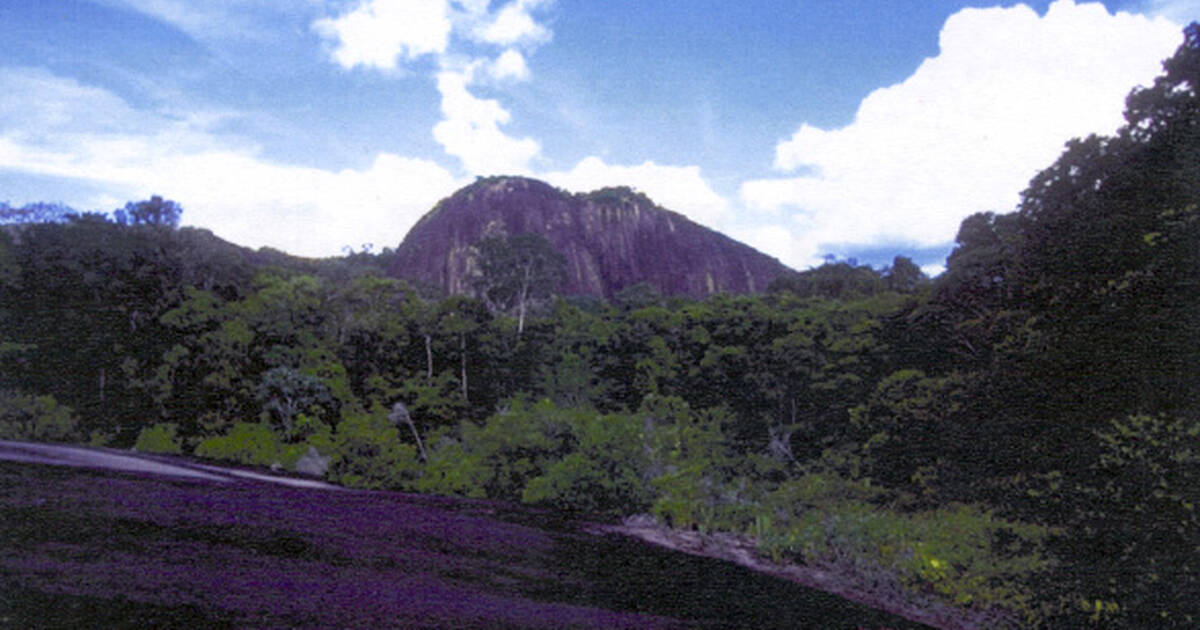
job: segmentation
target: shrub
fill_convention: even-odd
[[[182,453],[181,443],[177,435],[178,425],[171,423],[161,423],[144,428],[139,434],[133,448],[139,452],[152,453],[177,454]]]
[[[870,489],[817,477],[782,486],[766,503],[775,509],[755,526],[764,534],[758,540],[759,548],[774,558],[793,557],[809,562],[829,563],[876,582],[890,582],[911,592],[929,593],[958,606],[996,613],[1000,617],[1020,617],[1026,625],[1040,619],[1043,612],[1028,585],[1030,578],[1052,568],[1042,550],[1053,531],[1044,527],[1000,520],[979,507],[961,505],[914,513],[899,513],[864,502]],[[785,508],[789,497],[802,499],[789,508]],[[808,503],[804,497],[827,502],[823,505]]]
[[[483,480],[486,496],[509,500],[519,500],[525,487],[529,481],[545,473],[550,465],[573,450],[576,442],[571,427],[582,422],[577,416],[589,414],[587,410],[561,409],[546,399],[533,405],[521,400],[513,400],[508,410],[489,417],[483,426],[466,423],[462,427],[464,453],[474,458],[487,472]]]
[[[520,496],[524,502],[550,504],[563,510],[628,514],[642,512],[648,507],[651,499],[646,482],[647,464],[641,437],[644,422],[640,416],[615,414],[605,415],[587,412],[567,415],[571,433],[579,449],[550,464],[542,475],[531,479]]]
[[[279,465],[289,469],[293,468],[296,462],[308,449],[308,443],[294,444],[287,444],[265,423],[249,423],[240,422],[233,425],[228,434],[206,438],[198,444],[194,452],[197,456],[257,466],[272,466]]]
[[[399,431],[387,418],[387,410],[377,405],[369,412],[349,412],[339,423],[333,436],[330,466],[328,474],[331,480],[346,486],[375,489],[401,489],[411,487],[419,473],[416,450],[413,446],[402,442]]]
[[[425,466],[419,479],[414,482],[413,486],[416,491],[447,496],[463,496],[475,498],[482,498],[486,496],[485,486],[492,472],[484,465],[480,456],[466,453],[461,442],[448,438],[442,438],[429,452],[429,459]]]
[[[1054,582],[1064,585],[1064,625],[1088,623],[1102,627],[1195,628],[1200,621],[1200,480],[1200,418],[1151,415],[1134,415],[1112,422],[1096,435],[1100,448],[1097,460],[1086,470],[1087,476],[1064,496],[1074,508],[1070,533],[1055,542],[1066,563]]]
[[[0,438],[15,440],[48,441],[72,441],[78,437],[77,419],[70,408],[59,404],[52,396],[32,396],[9,392],[0,392]]]

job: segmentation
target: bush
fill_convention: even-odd
[[[134,450],[147,453],[182,454],[181,444],[177,435],[178,425],[171,423],[166,424],[157,424],[143,429],[139,434],[134,446]]]
[[[651,498],[646,482],[648,468],[642,440],[643,420],[641,416],[616,414],[602,415],[592,412],[567,415],[569,426],[578,450],[550,464],[542,475],[530,480],[522,493],[522,501],[529,503],[544,503],[569,511],[627,514],[642,512],[649,506]]]
[[[11,392],[0,392],[0,439],[61,442],[72,441],[78,438],[77,419],[70,408],[59,404],[52,396],[37,396],[23,395]]]
[[[1056,541],[1057,549],[1066,562],[1062,571],[1051,579],[1062,588],[1066,623],[1116,627],[1195,628],[1200,621],[1200,491],[1200,418],[1135,415],[1111,423],[1096,435],[1100,448],[1098,460],[1086,470],[1086,477],[1064,497],[1075,509],[1069,534]]]
[[[640,412],[646,419],[643,451],[649,455],[648,467],[653,477],[651,484],[656,495],[651,510],[653,515],[675,527],[696,527],[703,530],[726,525],[730,520],[724,513],[738,508],[736,498],[728,485],[733,478],[733,465],[721,427],[728,419],[727,413],[721,408],[698,411],[692,410],[686,402],[676,397],[649,395],[644,401]]]
[[[1043,612],[1027,582],[1052,567],[1042,550],[1053,531],[1043,527],[1000,520],[981,508],[962,505],[915,513],[899,513],[864,502],[873,492],[860,485],[811,476],[785,485],[765,501],[770,513],[756,521],[759,548],[773,557],[833,564],[864,579],[895,585],[911,592],[932,594],[949,603],[995,614],[995,618],[1018,617],[1027,625],[1041,619]]]
[[[235,424],[226,435],[210,437],[202,440],[195,450],[195,454],[201,457],[236,462],[241,464],[257,466],[282,466],[288,469],[294,468],[295,463],[309,448],[308,443],[294,444],[287,444],[265,423],[244,423],[240,422]]]
[[[414,482],[413,487],[417,492],[436,494],[446,496],[463,496],[475,498],[486,498],[486,484],[492,473],[483,463],[480,456],[466,453],[461,442],[446,437],[438,441],[429,453],[429,459],[423,469],[421,477]]]
[[[487,471],[483,480],[486,497],[518,501],[529,481],[544,474],[551,464],[574,450],[576,442],[571,427],[583,422],[578,416],[592,413],[586,410],[560,409],[546,399],[533,405],[521,400],[514,400],[508,410],[489,417],[482,427],[469,423],[463,424],[463,451]]]
[[[346,486],[374,489],[406,489],[412,486],[418,476],[419,470],[416,449],[411,445],[402,442],[399,430],[387,419],[387,410],[377,405],[369,412],[349,412],[339,423],[332,438],[330,467],[328,474],[331,480]]]

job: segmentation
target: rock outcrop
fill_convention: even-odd
[[[482,178],[441,201],[410,230],[387,267],[390,274],[426,286],[436,286],[451,294],[469,293],[474,269],[475,243],[485,236],[531,233],[545,237],[567,260],[567,281],[559,292],[565,295],[589,295],[610,298],[624,287],[646,282],[664,294],[703,297],[716,293],[744,294],[763,291],[772,279],[788,270],[781,262],[737,241],[695,223],[680,214],[659,207],[646,196],[626,188],[608,188],[585,194],[571,194],[534,179],[515,177]]]

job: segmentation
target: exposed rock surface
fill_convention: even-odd
[[[763,291],[772,279],[788,270],[778,260],[659,206],[644,195],[625,188],[608,188],[586,194],[571,194],[536,180],[516,177],[483,178],[441,201],[410,230],[388,267],[389,273],[424,286],[436,286],[452,294],[469,293],[474,265],[474,244],[484,236],[531,233],[543,236],[567,259],[567,280],[560,294],[611,297],[623,288],[646,281],[664,294],[702,297],[715,293],[743,294]]]

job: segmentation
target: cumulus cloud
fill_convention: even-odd
[[[702,176],[699,166],[678,166],[660,165],[650,161],[634,166],[609,165],[597,157],[588,157],[577,164],[571,171],[545,173],[539,176],[553,185],[576,192],[586,192],[609,186],[629,186],[643,192],[657,203],[668,209],[678,212],[697,222],[710,227],[717,225],[728,213],[728,202],[711,188]]]
[[[503,7],[489,22],[479,25],[474,31],[474,36],[479,41],[502,46],[510,46],[520,43],[543,43],[550,38],[550,31],[534,20],[530,11],[545,3],[539,0],[516,0]]]
[[[185,207],[184,223],[202,225],[228,240],[251,247],[269,246],[300,255],[323,256],[338,255],[344,246],[358,247],[368,242],[380,247],[397,245],[412,224],[438,200],[463,184],[434,162],[381,153],[367,169],[332,171],[271,162],[258,157],[252,147],[239,146],[211,133],[200,124],[204,116],[181,120],[135,110],[110,92],[38,71],[12,70],[0,72],[0,115],[5,123],[0,134],[0,170],[95,181],[132,201],[157,193],[177,200]],[[99,199],[66,200],[85,208],[111,208],[112,196]],[[42,98],[33,103],[23,96],[32,93],[56,95],[53,108],[47,113]],[[35,120],[40,123],[36,135],[15,131]],[[108,124],[92,124],[96,120],[110,120]]]
[[[498,81],[511,80],[521,81],[529,79],[530,73],[524,57],[521,53],[513,49],[508,49],[489,65],[489,73],[492,78]]]
[[[1180,40],[1180,27],[1163,18],[1109,12],[1101,5],[1058,0],[1041,16],[1024,5],[1008,8],[966,9],[950,17],[941,31],[939,56],[925,60],[905,82],[874,91],[862,101],[852,124],[827,131],[804,123],[793,136],[776,145],[775,168],[795,176],[748,181],[741,186],[741,199],[753,210],[786,216],[774,224],[796,235],[783,261],[800,267],[814,264],[828,247],[885,242],[930,246],[951,241],[962,218],[977,211],[1011,211],[1031,176],[1055,160],[1067,139],[1092,133],[1112,133],[1122,122],[1123,99],[1134,85],[1150,83]]]
[[[465,171],[473,175],[528,174],[531,162],[542,150],[536,139],[511,137],[500,128],[511,120],[511,114],[498,100],[478,97],[470,90],[476,82],[489,80],[494,84],[528,80],[531,74],[525,56],[518,47],[528,50],[550,38],[550,31],[534,19],[533,12],[551,0],[514,0],[491,12],[489,0],[366,0],[348,13],[316,21],[313,28],[335,44],[330,54],[344,68],[359,66],[392,71],[402,62],[426,55],[436,56],[439,68],[435,78],[444,118],[431,129],[434,138],[450,156],[457,158]],[[503,49],[492,58],[459,46],[462,38],[474,43]]]
[[[314,22],[313,27],[323,37],[332,43],[332,57],[343,67],[349,69],[360,65],[370,68],[389,70],[395,69],[400,58],[411,60],[425,55],[445,53],[448,45],[452,27],[447,0],[366,0],[351,11],[336,18],[324,18]]]
[[[506,174],[528,174],[530,161],[541,152],[539,142],[529,138],[514,138],[501,131],[500,126],[509,122],[512,115],[495,100],[478,98],[467,89],[470,79],[470,72],[444,71],[438,74],[437,85],[442,97],[441,108],[445,118],[432,129],[435,140],[442,145],[447,153],[458,158],[467,172],[477,175]]]

